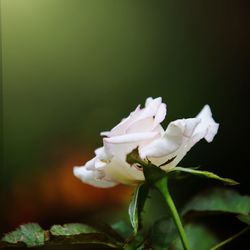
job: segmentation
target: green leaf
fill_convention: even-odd
[[[22,225],[14,231],[7,234],[2,238],[2,241],[13,244],[16,244],[21,242],[25,243],[28,247],[40,246],[44,244],[45,238],[45,232],[38,224],[34,223],[30,223],[28,224]]]
[[[89,225],[78,223],[69,223],[71,224],[58,225],[53,225],[50,230],[51,234],[55,236],[65,236],[76,235],[84,233],[94,233],[98,232],[97,230],[92,227],[89,226]]]
[[[185,226],[185,232],[186,232],[190,247],[190,249],[207,250],[208,250],[213,246],[219,242],[218,238],[203,225],[201,224],[189,224]],[[171,249],[176,250],[183,250],[183,248],[180,239],[178,238],[179,239],[175,240],[171,248]]]
[[[111,226],[117,233],[123,237],[124,241],[123,249],[126,250],[140,250],[144,249],[143,246],[144,239],[141,233],[139,231],[136,235],[134,234],[133,233],[133,229],[129,223],[127,221],[121,220],[111,225]]]
[[[98,230],[90,226],[85,224],[75,223],[70,223],[72,224],[56,225],[52,226],[50,230],[50,232],[52,236],[50,240],[52,245],[71,244],[94,244],[105,245],[113,248],[117,248],[120,249],[121,247],[121,242],[119,242],[105,233],[101,232]]]
[[[216,188],[202,193],[198,195],[189,202],[184,209],[183,214],[187,213],[191,211],[198,212],[222,212],[231,213],[237,216],[238,219],[247,224],[250,224],[250,215],[249,217],[250,209],[250,197],[242,195],[233,190],[227,189]],[[210,249],[221,249],[221,247],[238,237],[250,228],[247,227],[240,232],[223,241],[218,244],[214,244],[214,246]]]
[[[123,239],[125,239],[129,237],[133,232],[133,228],[131,226],[127,221],[122,220],[117,222],[116,222],[111,225],[112,229],[116,231],[119,235],[123,237]]]
[[[61,225],[53,225],[49,231],[44,231],[39,225],[34,223],[30,223],[21,226],[16,230],[5,235],[0,243],[0,248],[15,247],[22,246],[21,243],[25,243],[29,247],[40,246],[45,244],[48,245],[57,245],[80,244],[95,244],[108,246],[117,249],[121,249],[122,243],[121,241],[118,241],[109,235],[98,230],[90,226],[84,224],[76,223]]]
[[[149,192],[149,186],[146,184],[142,184],[136,188],[133,194],[133,196],[129,206],[129,215],[132,227],[133,227],[135,235],[138,231],[138,230],[141,226],[141,213],[142,211]]]
[[[161,219],[157,221],[156,221],[151,229],[150,235],[150,239],[149,239],[152,249],[158,250],[167,249],[171,244],[177,237],[178,236],[178,232],[175,224],[174,223],[172,218],[169,218],[165,217]]]
[[[250,215],[246,215],[240,214],[242,215],[238,215],[237,218],[244,223],[248,224],[249,226],[250,224]]]
[[[128,238],[125,243],[123,247],[124,250],[142,250],[149,249],[144,247],[144,238],[142,234],[138,232],[135,236],[134,234],[133,236]]]
[[[239,183],[231,179],[227,178],[223,178],[211,172],[207,171],[198,170],[190,168],[176,167],[171,171],[178,171],[188,173],[202,177],[207,178],[218,180],[223,182],[224,184],[229,185],[238,185]]]
[[[14,231],[8,233],[4,235],[4,238],[3,236],[2,241],[8,242],[9,243],[16,244],[20,242],[23,242],[22,237],[22,233],[19,227],[18,229],[17,229]]]
[[[199,211],[222,212],[226,212],[236,214],[248,215],[250,212],[250,197],[248,196],[241,195],[235,191],[230,189],[214,188],[216,189],[211,189],[198,195],[191,200],[185,207],[183,211],[183,215],[184,214],[190,211],[195,211],[199,212]]]

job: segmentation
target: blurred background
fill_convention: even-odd
[[[163,127],[175,119],[195,116],[206,103],[210,105],[215,119],[220,125],[219,132],[212,144],[203,141],[193,148],[182,162],[182,166],[201,166],[220,175],[233,178],[242,184],[235,188],[244,194],[250,194],[249,183],[250,168],[248,159],[249,151],[249,93],[247,89],[249,83],[250,41],[249,22],[250,2],[241,0],[235,1],[148,1],[46,0],[1,0],[2,81],[3,112],[2,121],[4,141],[3,150],[4,159],[1,170],[1,194],[0,233],[6,232],[25,222],[36,221],[46,228],[55,223],[80,222],[99,220],[107,222],[122,218],[127,219],[127,209],[132,189],[122,186],[110,189],[97,189],[82,183],[72,175],[72,166],[81,165],[93,156],[93,150],[103,144],[98,133],[110,129],[131,112],[139,103],[143,104],[146,98],[161,96],[168,106],[168,115]],[[189,197],[212,184],[202,179],[193,178],[173,185],[173,189],[177,202],[181,206]],[[162,211],[160,199],[152,211]]]

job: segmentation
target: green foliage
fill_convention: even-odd
[[[112,229],[116,231],[122,238],[126,239],[133,233],[133,229],[130,224],[123,220],[116,222],[115,223],[111,225]]]
[[[71,224],[57,225],[53,225],[50,230],[51,234],[55,236],[64,236],[77,235],[83,233],[94,233],[98,232],[97,230],[92,227],[89,226],[89,225],[77,223],[71,223]]]
[[[124,243],[123,248],[126,250],[137,250],[144,249],[144,238],[141,232],[139,232],[135,235],[131,226],[127,221],[122,220],[115,223],[111,226],[116,232],[124,238]]]
[[[44,231],[38,224],[32,223],[22,225],[14,231],[5,235],[0,243],[0,248],[26,245],[28,247],[47,245],[86,244],[94,244],[101,245],[115,249],[134,250],[150,249],[159,250],[164,250],[169,249],[174,250],[189,249],[197,249],[201,250],[216,249],[227,244],[244,233],[249,230],[249,226],[238,233],[218,244],[218,240],[216,236],[202,224],[193,224],[191,222],[183,227],[181,219],[178,213],[168,189],[168,177],[176,171],[167,174],[158,167],[153,165],[149,161],[146,165],[144,161],[143,170],[145,177],[145,183],[136,188],[129,206],[129,214],[131,225],[124,221],[120,221],[110,226],[96,228],[85,224],[75,223],[52,226],[50,230]],[[206,214],[206,212],[221,213],[230,213],[236,216],[242,222],[250,226],[250,197],[242,195],[233,190],[215,188],[217,189],[211,189],[196,196],[185,206],[182,212],[182,217],[190,212]],[[141,215],[150,190],[154,188],[160,192],[168,205],[169,211],[172,218],[164,218],[155,222],[148,232],[142,229],[141,223],[142,221]],[[228,184],[237,184],[233,180],[221,178],[209,172],[192,169],[185,169],[178,167],[176,173],[186,172],[204,177],[216,179]],[[132,154],[130,161],[136,159]]]
[[[145,248],[145,244],[144,244],[145,242],[144,237],[142,233],[137,233],[137,234],[132,236],[127,239],[123,247],[124,247],[124,250],[144,250],[148,248]]]
[[[38,224],[32,223],[22,225],[16,230],[5,235],[2,239],[0,244],[0,248],[18,246],[22,243],[25,243],[27,247],[30,247],[46,245],[56,245],[79,244],[95,244],[108,246],[117,249],[121,249],[122,242],[120,242],[105,233],[99,231],[94,228],[84,224],[76,223],[62,225],[53,225],[49,231],[43,230]]]
[[[250,211],[250,197],[248,196],[241,195],[235,191],[227,189],[215,188],[216,189],[211,189],[198,195],[191,200],[185,207],[183,211],[183,215],[184,214],[191,211],[204,212],[208,211],[211,212],[226,212],[236,214],[249,215]]]
[[[167,187],[168,179],[168,174],[170,177],[172,173],[184,173],[196,175],[202,177],[218,180],[227,185],[235,185],[239,183],[229,178],[223,178],[213,173],[206,171],[202,171],[194,169],[184,168],[178,167],[173,171],[167,174],[158,167],[153,165],[150,163],[142,165],[146,182],[143,184],[149,188],[156,188],[161,192],[172,211],[172,216],[175,220],[175,225],[172,220],[163,220],[156,222],[151,230],[150,237],[144,241],[153,249],[159,250],[166,249],[171,246],[171,249],[190,249],[194,249],[207,250],[219,242],[216,236],[203,225],[195,224],[189,224],[185,226],[185,230],[183,229],[182,224],[170,195]],[[203,194],[199,195],[192,200],[183,210],[183,215],[191,211],[229,212],[238,215],[241,221],[248,224],[250,220],[249,218],[250,206],[250,197],[246,196],[242,196],[235,191],[223,189],[213,189]],[[136,190],[136,201],[141,199],[139,190]],[[134,214],[138,224],[140,223],[140,219],[135,212]],[[142,198],[143,202],[145,203],[145,197]],[[178,239],[178,233],[182,237]],[[175,239],[175,244],[172,243]]]
[[[34,223],[30,223],[28,224],[22,225],[14,231],[7,234],[2,238],[2,241],[13,244],[21,243],[21,242],[26,244],[28,247],[39,246],[43,245],[45,240],[45,235],[44,231],[38,224]]]
[[[133,194],[133,196],[129,206],[129,215],[132,227],[133,227],[135,235],[137,232],[139,228],[140,230],[141,224],[141,214],[146,200],[149,192],[149,186],[146,184],[142,184],[136,188]]]
[[[183,248],[185,250],[190,250],[188,242],[182,222],[178,212],[176,208],[173,200],[168,189],[168,179],[166,175],[165,177],[160,179],[156,182],[155,183],[155,188],[161,193],[164,198],[166,203],[168,206],[171,216],[173,219],[177,229],[182,242]]]
[[[199,224],[189,224],[185,226],[185,230],[188,240],[190,247],[190,249],[207,250],[208,250],[213,246],[219,242],[218,238],[210,231],[203,225]],[[171,247],[171,249],[176,250],[183,250],[183,248],[181,242],[179,238],[177,238]],[[161,248],[162,250],[165,248]]]
[[[174,223],[171,218],[163,218],[156,222],[152,228],[150,240],[152,249],[157,250],[163,250],[167,249],[176,250],[183,250],[183,246],[179,237],[178,236],[178,232]],[[194,224],[190,223],[192,224],[187,224],[184,228],[186,233],[189,244],[190,249],[209,250],[213,246],[219,242],[218,238],[202,224]]]
[[[235,185],[239,184],[239,183],[231,179],[227,178],[223,178],[211,172],[207,171],[198,170],[191,168],[189,168],[177,167],[172,170],[175,171],[176,171],[188,173],[202,177],[207,178],[214,179],[222,182],[227,185]]]
[[[21,242],[23,242],[22,233],[20,228],[16,229],[16,230],[6,234],[2,239],[2,241],[15,244]]]
[[[165,217],[155,222],[153,226],[150,231],[150,237],[149,235],[150,245],[154,248],[152,249],[158,250],[167,249],[171,244],[177,237],[178,236],[178,232],[172,218],[169,218]]]
[[[114,239],[108,235],[104,233],[79,233],[81,234],[62,235],[54,237],[51,237],[50,241],[47,243],[50,245],[59,245],[78,244],[91,244],[104,245],[113,248],[117,249],[121,249],[121,242],[119,242]]]
[[[237,216],[238,219],[244,223],[245,223],[249,225],[250,225],[250,215],[245,215],[241,214]]]
[[[140,231],[133,235],[133,228],[127,222],[123,221],[118,222],[112,225],[110,229],[121,235],[120,241],[110,233],[105,232],[88,225],[76,223],[52,226],[50,230],[46,231],[41,228],[38,224],[32,223],[22,225],[14,231],[5,235],[0,243],[0,248],[26,245],[28,247],[32,247],[46,245],[88,244],[103,245],[114,249],[137,250],[147,249],[162,250],[168,249],[175,250],[179,250],[183,249],[176,226],[171,218],[166,217],[155,222],[148,233],[144,231]],[[182,213],[184,215],[190,212],[222,212],[231,213],[237,216],[243,223],[250,224],[250,197],[241,195],[235,191],[226,189],[220,189],[216,188],[198,195],[187,204]],[[203,225],[199,224],[192,224],[192,222],[184,226],[190,249],[202,250],[215,249],[229,243],[234,239],[247,231],[249,227],[245,228],[241,232],[218,244],[218,240],[216,236]],[[131,218],[138,226],[141,220],[140,216],[149,191],[150,185],[143,184],[137,188],[130,205],[130,212]],[[164,185],[166,176],[164,178],[157,181]]]

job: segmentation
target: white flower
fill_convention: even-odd
[[[154,99],[150,97],[146,101],[145,108],[137,107],[128,117],[124,119],[110,131],[101,133],[103,140],[103,147],[99,148],[95,151],[95,157],[83,166],[74,168],[74,175],[79,178],[84,182],[97,187],[111,187],[120,183],[133,185],[144,181],[143,171],[135,165],[129,165],[126,161],[126,155],[136,148],[138,148],[139,154],[142,159],[148,159],[154,164],[161,167],[164,171],[170,171],[177,165],[194,144],[195,144],[204,137],[207,141],[211,143],[220,125],[213,120],[211,110],[207,104],[195,118],[181,119],[171,122],[165,131],[160,124],[164,119],[166,115],[166,104],[162,103],[162,97]]]

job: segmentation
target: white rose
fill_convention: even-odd
[[[148,158],[154,164],[161,167],[164,171],[170,171],[177,165],[194,144],[195,144],[204,137],[210,143],[217,132],[219,124],[213,120],[211,111],[208,105],[205,105],[201,112],[195,118],[181,119],[171,122],[165,131],[160,124],[164,119],[166,115],[166,104],[162,103],[162,97],[153,99],[151,97],[146,100],[145,108],[137,107],[128,117],[123,120],[109,132],[102,132],[103,140],[103,147],[99,148],[95,151],[95,157],[83,166],[74,168],[74,175],[79,178],[84,182],[97,187],[111,187],[120,183],[133,185],[144,181],[144,177],[142,169],[137,167],[135,164],[131,166],[126,161],[126,155],[136,148],[138,148],[139,154],[142,159]]]

